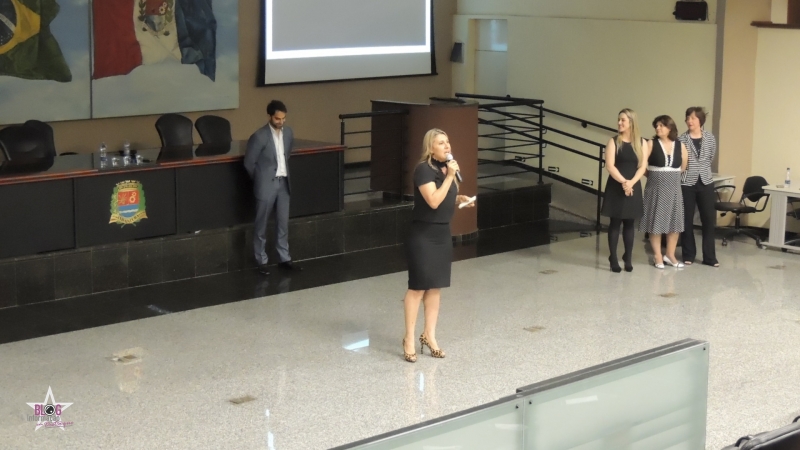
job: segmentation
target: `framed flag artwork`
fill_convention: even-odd
[[[31,119],[46,121],[85,119],[90,118],[89,25],[89,0],[0,0],[0,98],[3,105],[0,109],[0,124],[19,123]]]
[[[109,117],[207,110],[229,109],[238,107],[238,6],[236,0],[193,0],[93,0],[92,5],[93,24],[92,111],[92,117]]]
[[[239,104],[238,0],[0,0],[0,98],[3,106],[0,110],[0,125],[25,122],[30,119],[53,121],[227,109],[237,108]]]

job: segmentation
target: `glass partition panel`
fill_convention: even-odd
[[[571,449],[577,450],[700,449],[705,448],[705,435],[708,368],[708,345],[697,345],[562,385],[525,396],[526,450],[548,450]]]
[[[414,427],[406,431],[400,430],[397,434],[391,433],[383,438],[377,437],[362,445],[346,446],[341,448],[364,450],[484,450],[490,449],[505,450],[522,449],[522,414],[523,410],[521,400],[515,396],[492,403],[489,407],[483,406],[462,413],[458,413],[428,426],[423,425],[419,428]]]
[[[333,450],[529,450],[693,450],[705,448],[709,346],[707,342],[688,339],[518,389],[518,394],[481,406],[355,443],[339,447]]]

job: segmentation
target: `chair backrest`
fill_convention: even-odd
[[[52,141],[52,128],[49,133],[36,125],[23,124],[25,125],[11,125],[0,130],[0,140],[7,160],[24,159],[43,159],[55,157],[55,151]],[[50,125],[44,124],[48,129]]]
[[[54,156],[56,152],[55,148],[54,133],[52,127],[48,124],[44,122],[37,120],[29,120],[24,123],[24,126],[29,127],[35,129],[44,136],[47,144],[52,150]]]
[[[227,144],[232,142],[232,138],[230,122],[226,119],[215,115],[206,115],[199,118],[195,122],[195,126],[204,144]]]
[[[761,433],[752,437],[740,439],[736,446],[732,448],[743,450],[795,450],[800,448],[800,422],[795,421],[791,424],[772,431]]]
[[[751,176],[746,179],[743,187],[742,196],[742,200],[746,199],[751,202],[756,203],[764,197],[768,197],[769,195],[765,193],[763,187],[769,184],[766,179],[760,176]]]
[[[177,114],[164,114],[157,120],[155,125],[161,140],[162,147],[167,147],[193,145],[192,126],[192,121],[187,117]]]

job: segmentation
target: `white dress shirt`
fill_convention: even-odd
[[[270,124],[274,145],[276,150],[277,168],[276,173],[276,177],[286,177],[287,175],[285,155],[284,150],[284,146],[282,130],[277,130]]]

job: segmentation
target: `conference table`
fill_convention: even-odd
[[[787,187],[783,185],[769,185],[763,187],[764,191],[770,195],[770,200],[771,204],[770,211],[770,222],[768,242],[762,243],[766,246],[776,248],[797,250],[798,246],[785,245],[785,239],[787,212],[787,204],[789,198],[800,198],[800,187],[797,186]]]
[[[54,251],[93,246],[229,227],[253,222],[254,200],[251,181],[242,164],[247,141],[235,141],[224,145],[200,145],[136,150],[126,166],[121,154],[112,151],[103,162],[98,153],[59,156],[43,160],[16,160],[2,162],[0,171],[0,259]],[[344,145],[297,139],[294,144],[289,164],[292,195],[290,218],[335,212],[343,209],[343,183]]]

